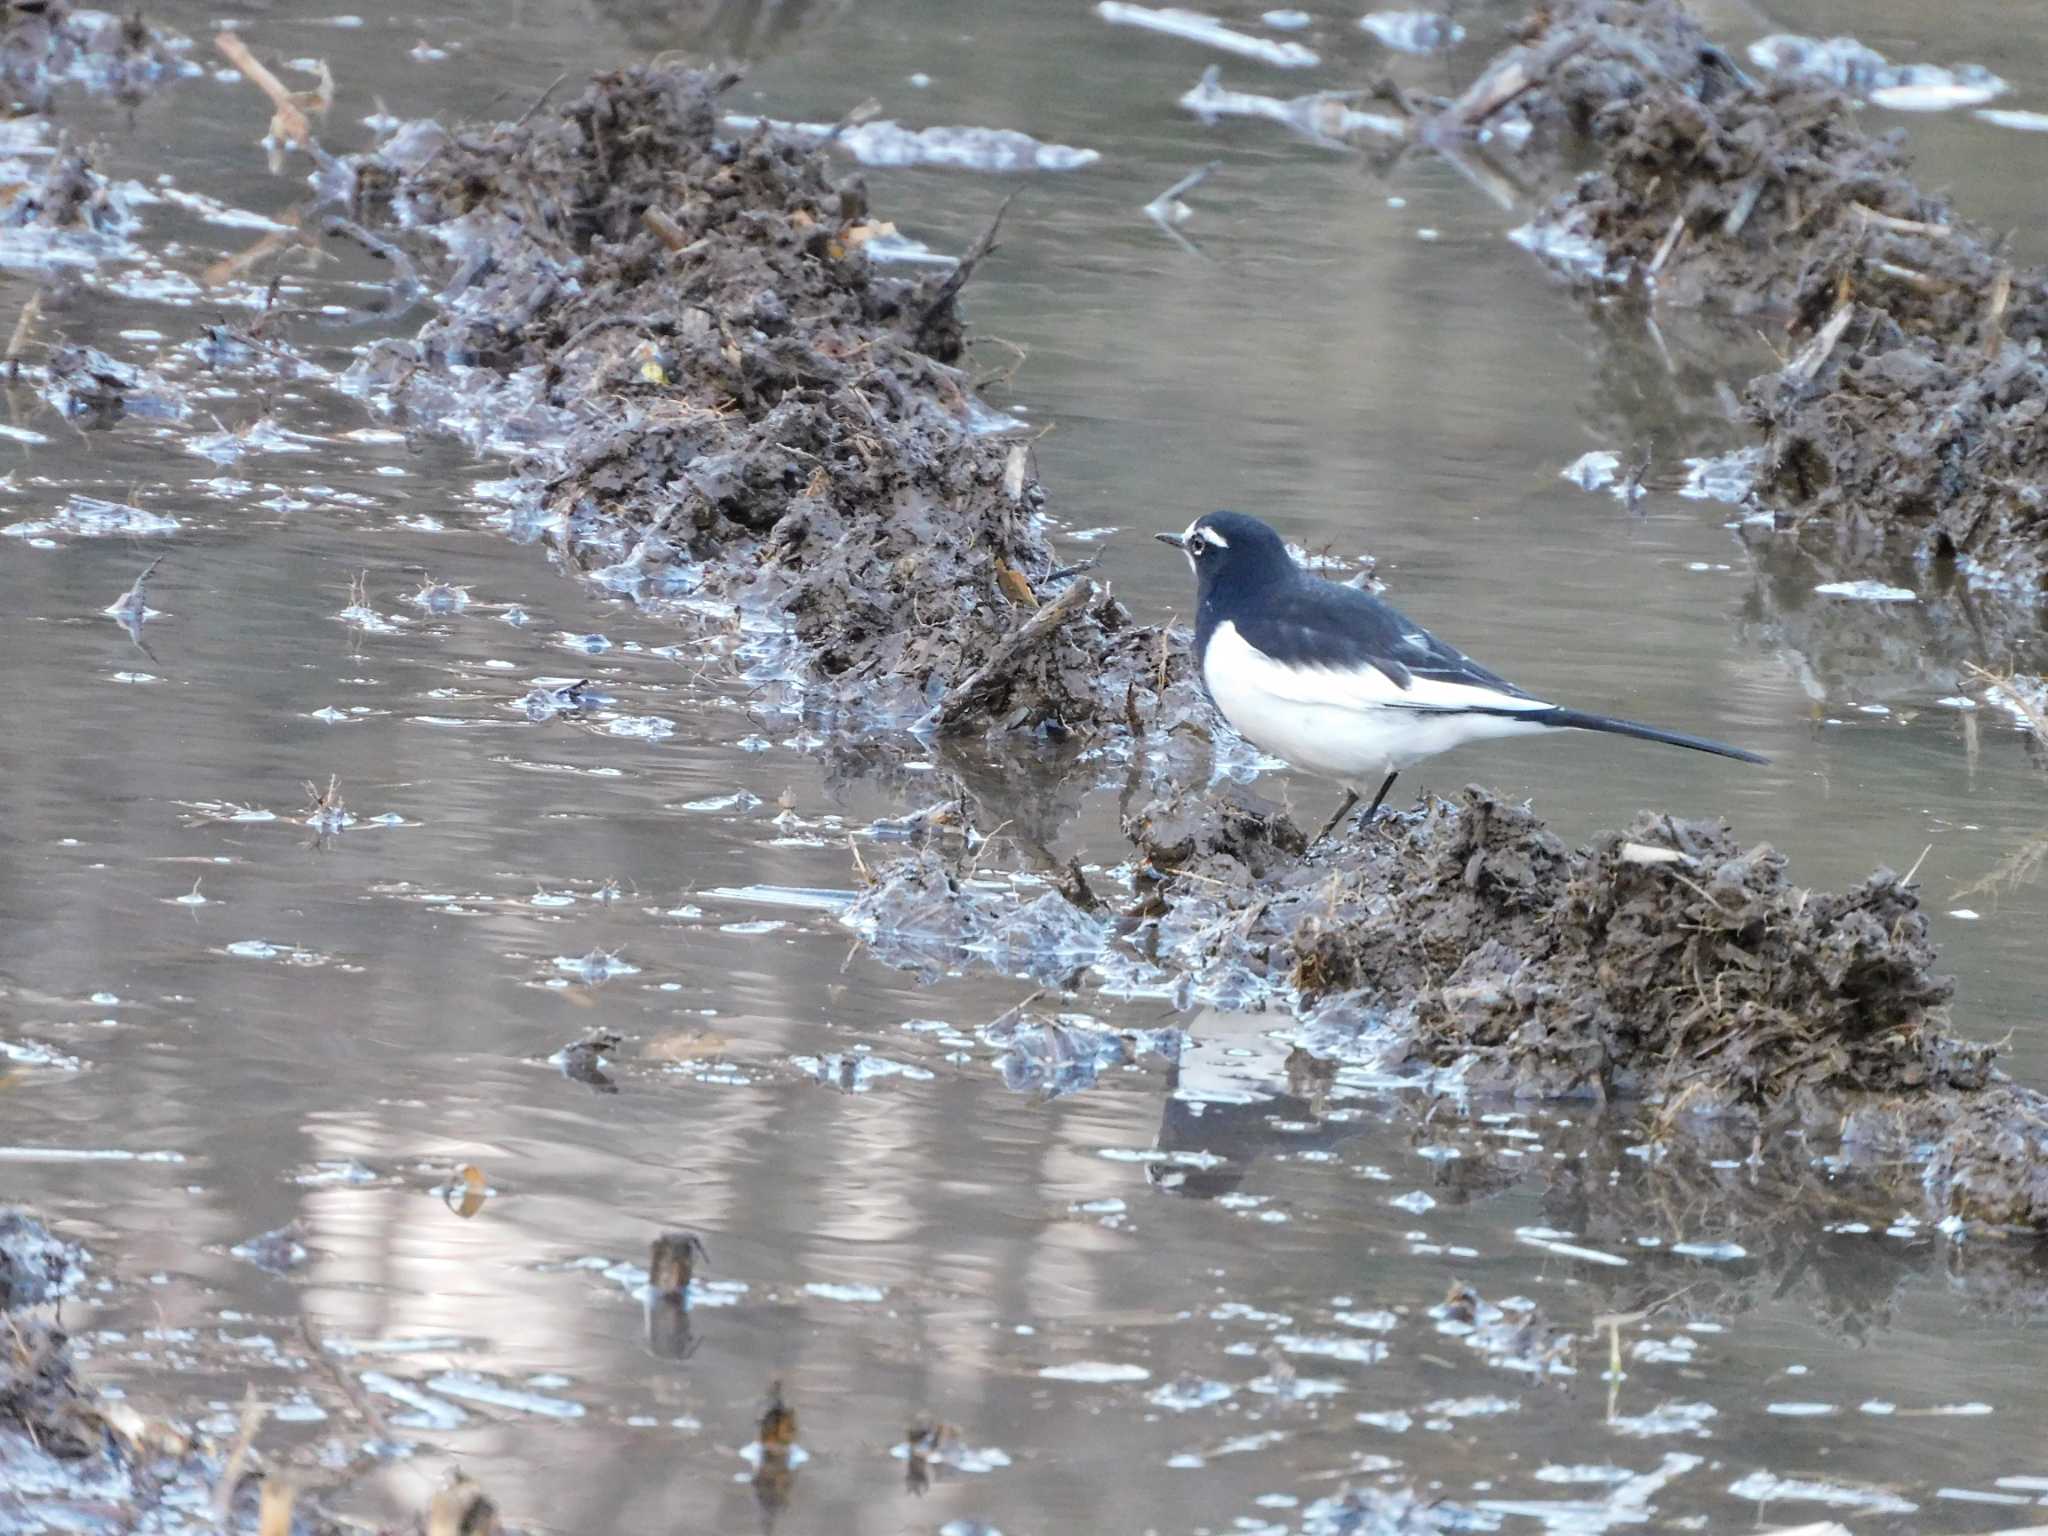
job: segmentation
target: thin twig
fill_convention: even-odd
[[[343,236],[355,242],[371,253],[391,263],[403,285],[410,291],[418,291],[422,285],[411,257],[395,243],[370,231],[356,222],[340,216],[330,216],[324,222],[323,229],[326,234]]]
[[[245,1389],[237,1435],[220,1471],[214,1490],[214,1509],[217,1522],[225,1522],[232,1507],[235,1490],[239,1484],[254,1436],[264,1417],[264,1409],[252,1385]]]
[[[2012,291],[2012,271],[2009,265],[2001,264],[1995,275],[1984,324],[1985,338],[1985,351],[1987,359],[1995,359],[2002,347],[2004,339],[2004,319]]]
[[[951,306],[980,263],[997,248],[997,237],[1005,215],[1018,194],[1012,193],[999,207],[985,232],[967,251],[925,305],[919,321],[918,332],[920,336]]]
[[[378,1441],[392,1443],[393,1439],[388,1423],[374,1401],[316,1336],[310,1319],[302,1315],[300,1319],[300,1333],[309,1353],[318,1360],[339,1389],[361,1415]]]
[[[511,126],[515,130],[525,125],[545,104],[553,93],[568,77],[568,72],[564,71],[555,78]]]

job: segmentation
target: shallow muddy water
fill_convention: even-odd
[[[1118,769],[1084,760],[839,741],[646,613],[493,525],[502,462],[403,437],[321,376],[420,316],[374,319],[389,271],[355,249],[283,267],[301,378],[208,369],[187,344],[269,280],[203,293],[189,279],[263,232],[157,185],[275,219],[303,189],[263,167],[264,106],[244,82],[189,77],[131,107],[60,93],[56,118],[111,177],[157,189],[120,255],[45,302],[41,331],[159,371],[185,414],[81,432],[17,386],[1,505],[0,642],[9,661],[0,858],[1,1189],[95,1255],[87,1290],[67,1306],[92,1381],[231,1437],[245,1387],[274,1406],[258,1444],[311,1466],[355,1451],[366,1393],[404,1449],[334,1502],[372,1520],[407,1513],[458,1462],[520,1527],[546,1530],[1339,1531],[1346,1486],[1455,1502],[1471,1529],[1735,1529],[1841,1517],[1866,1530],[1975,1532],[2038,1523],[2043,1283],[2030,1255],[1782,1184],[1739,1138],[1649,1145],[1602,1135],[1594,1110],[1427,1103],[1307,1051],[1284,1016],[1177,1013],[1159,998],[1045,997],[1065,1034],[985,1032],[1036,984],[860,941],[838,920],[857,871],[901,846],[892,822],[968,786],[978,824],[1115,885]],[[1767,365],[1766,341],[1671,318],[1660,338],[1594,317],[1505,234],[1520,222],[1437,159],[1380,165],[1245,119],[1204,126],[1175,103],[1212,62],[1230,88],[1284,97],[1395,73],[1415,89],[1454,91],[1493,46],[1506,10],[1474,6],[1450,55],[1390,56],[1339,10],[1294,34],[1321,67],[1288,72],[1101,20],[1083,4],[820,3],[723,8],[708,34],[757,56],[732,110],[831,123],[871,93],[904,126],[990,125],[1101,153],[1092,166],[1019,178],[936,169],[870,171],[875,212],[941,251],[964,248],[1015,190],[1002,250],[969,288],[971,329],[1029,354],[995,402],[1031,421],[1063,553],[1089,555],[1142,618],[1189,611],[1186,569],[1148,536],[1218,504],[1264,513],[1305,546],[1374,560],[1395,602],[1533,690],[1765,751],[1762,770],[1595,737],[1489,748],[1430,764],[1403,793],[1479,780],[1528,797],[1568,842],[1650,807],[1726,817],[1817,886],[1919,865],[1965,1034],[2010,1040],[2014,1075],[2048,1087],[2036,850],[2048,836],[2048,779],[2002,714],[1954,707],[1967,667],[2042,660],[1896,604],[1816,593],[1833,573],[1753,558],[1716,502],[1678,496],[1685,461],[1743,441],[1712,389]],[[326,57],[338,82],[327,147],[366,144],[365,116],[514,117],[548,85],[703,35],[633,6],[470,6],[344,25],[308,6],[251,12],[243,31],[266,58]],[[1893,58],[1996,66],[2015,110],[2048,104],[2048,48],[1978,0],[1936,21],[1924,8],[1784,4],[1715,23],[1723,37],[1852,31]],[[1969,117],[1870,113],[1910,128],[1925,178],[2039,258],[2046,138]],[[682,1228],[707,1246],[686,1324],[637,1298],[652,1240]],[[744,1454],[778,1380],[808,1460],[759,1475]],[[1094,1027],[1191,1032],[1176,1067],[1157,1052],[1091,1072]],[[1600,449],[1651,467],[1633,507],[1559,473]],[[1215,158],[1176,243],[1138,211],[1185,172]],[[103,612],[157,555],[139,647]],[[918,1419],[948,1423],[919,1496],[900,1448]],[[106,533],[75,498],[132,504],[176,527]],[[1319,820],[1329,789],[1279,773],[1261,787]],[[563,715],[528,696],[587,678],[599,701]],[[173,6],[153,19],[203,42],[218,18]],[[0,278],[0,316],[17,314],[39,278]],[[1439,1308],[1461,1283],[1509,1316]],[[994,375],[1017,354],[989,340],[970,365]],[[308,825],[310,783],[344,803]]]

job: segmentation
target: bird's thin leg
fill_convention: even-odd
[[[1398,770],[1389,772],[1362,821],[1362,825],[1369,826],[1398,776]]]
[[[1324,840],[1360,800],[1360,796],[1355,789],[1347,787],[1346,796],[1336,811],[1330,817],[1312,840],[1308,846],[1312,848]]]

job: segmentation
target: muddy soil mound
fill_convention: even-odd
[[[1410,1009],[1416,1059],[1458,1069],[1472,1087],[1521,1095],[1659,1098],[1670,1112],[1803,1112],[1848,1091],[1972,1090],[1988,1082],[1990,1049],[1960,1042],[1944,1030],[1950,983],[1931,974],[1935,956],[1916,897],[1887,870],[1840,894],[1806,891],[1787,879],[1783,857],[1765,845],[1743,850],[1720,825],[1647,815],[1570,853],[1531,812],[1476,789],[1380,828],[1283,894],[1261,889],[1249,865],[1235,888],[1213,857],[1203,867],[1204,888],[1249,895],[1264,907],[1244,933],[1291,977],[1304,1002],[1343,992]]]
[[[1758,494],[1785,526],[1849,538],[1871,556],[1959,559],[1973,576],[2038,591],[2048,568],[2038,487],[2048,450],[2037,427],[2048,402],[2048,368],[2035,353],[2048,322],[2048,283],[2040,272],[2015,270],[1998,243],[1911,182],[1899,135],[1866,134],[1849,97],[1813,79],[1750,75],[1737,65],[1671,0],[1584,0],[1546,8],[1489,77],[1516,63],[1544,71],[1539,84],[1503,110],[1545,129],[1567,129],[1591,141],[1599,161],[1532,226],[1530,244],[1595,286],[1630,284],[1662,301],[1780,320],[1788,337],[1786,366],[1750,382],[1746,405],[1767,441]]]
[[[575,558],[612,586],[694,611],[789,625],[798,675],[880,719],[1097,734],[1152,714],[1184,669],[1112,599],[1059,565],[1039,525],[1044,498],[1025,446],[984,430],[991,417],[954,366],[964,344],[956,299],[988,239],[948,274],[920,279],[892,274],[871,251],[891,230],[872,220],[860,179],[834,180],[821,152],[760,128],[741,138],[721,134],[715,102],[725,80],[683,70],[643,68],[600,77],[573,105],[492,130],[453,133],[415,123],[351,166],[355,208],[416,244],[423,231],[442,277],[437,314],[411,342],[383,344],[355,369],[353,385],[439,427],[482,416],[498,436],[525,436],[527,490]]]
[[[1851,1125],[1851,1151],[1906,1160],[1927,1156],[1925,1191],[1938,1214],[1998,1225],[2048,1228],[2048,1099],[2005,1082],[1992,1068],[1994,1049],[1948,1030],[1949,980],[1934,974],[1935,955],[1914,889],[1884,869],[1844,892],[1811,892],[1788,879],[1783,857],[1765,845],[1742,849],[1721,825],[1642,814],[1626,833],[1605,832],[1569,855],[1528,810],[1470,789],[1343,853],[1325,884],[1266,907],[1245,942],[1268,942],[1272,963],[1290,966],[1304,996],[1347,990],[1407,1011],[1414,1059],[1456,1070],[1469,1087],[1517,1095],[1652,1099],[1663,1120],[1702,1113],[1827,1132]]]

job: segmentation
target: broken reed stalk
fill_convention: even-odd
[[[2004,318],[2012,295],[2013,275],[2010,265],[2001,264],[1996,273],[1988,303],[1986,319],[1984,323],[1986,357],[1993,360],[1997,357],[2004,340]]]
[[[21,311],[5,352],[4,359],[11,371],[18,371],[20,359],[28,344],[41,312],[39,292],[31,295]]]
[[[1656,276],[1676,249],[1685,231],[1685,216],[1682,212],[1674,217],[1667,233],[1654,254],[1647,270],[1651,278]]]
[[[240,1482],[254,1437],[263,1419],[264,1408],[251,1385],[245,1391],[236,1438],[223,1463],[215,1486],[213,1503],[216,1522],[225,1522],[231,1510],[236,1489]]]
[[[1975,663],[1968,663],[1966,669],[1971,676],[1999,695],[2022,717],[2030,733],[2041,744],[2048,745],[2048,715],[2019,687],[2013,675],[2002,675]]]
[[[986,662],[948,692],[931,717],[934,727],[942,733],[958,730],[968,724],[986,695],[1024,660],[1050,638],[1063,623],[1086,608],[1098,591],[1094,583],[1084,577],[1075,581],[1053,601],[1038,609],[1030,618],[999,643]]]
[[[370,231],[355,221],[337,215],[328,217],[321,226],[324,233],[349,239],[373,255],[391,264],[404,291],[417,294],[423,286],[411,257],[401,246]]]
[[[671,216],[659,209],[650,206],[644,210],[641,217],[643,226],[656,236],[669,250],[680,252],[690,243],[687,234]]]
[[[274,1474],[264,1477],[260,1492],[258,1536],[291,1536],[294,1510],[298,1491],[295,1481],[287,1475]]]
[[[297,229],[298,213],[295,209],[278,216],[280,221],[293,225],[291,229],[270,231],[242,250],[211,263],[202,273],[202,283],[208,287],[219,287],[235,280],[265,259],[290,244],[303,242],[305,236]]]
[[[1854,307],[1851,302],[1841,303],[1820,330],[1785,369],[1785,373],[1803,383],[1811,382],[1828,359],[1848,326]]]
[[[300,148],[310,144],[311,125],[303,110],[293,98],[293,93],[264,65],[259,61],[237,33],[222,30],[213,40],[215,48],[268,97],[274,108],[273,126],[286,141]]]
[[[1950,237],[1953,228],[1946,224],[1907,219],[1885,214],[1863,203],[1856,203],[1851,206],[1865,229],[1875,227],[1894,233],[1940,239]]]
[[[1482,74],[1442,116],[1467,129],[1477,128],[1504,107],[1542,83],[1563,62],[1592,44],[1591,33],[1577,32],[1539,48],[1519,47]]]
[[[334,1383],[360,1415],[378,1441],[388,1444],[395,1442],[388,1423],[372,1398],[317,1336],[310,1318],[302,1315],[300,1322],[300,1335],[311,1357],[319,1362]]]

